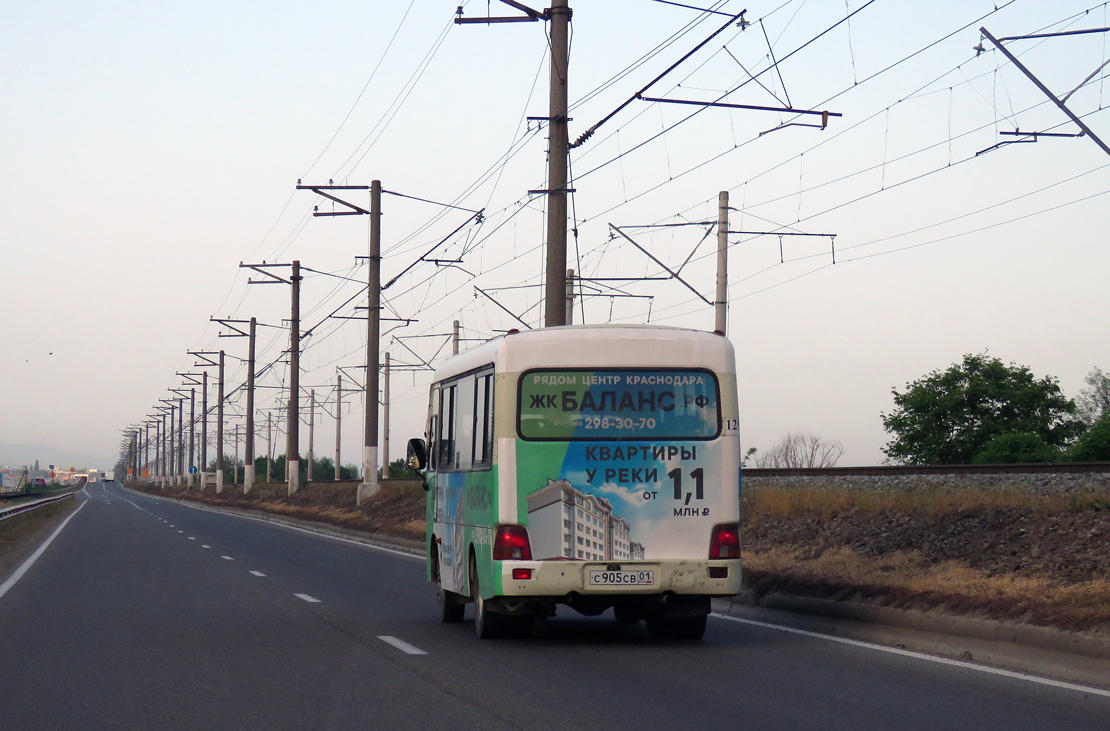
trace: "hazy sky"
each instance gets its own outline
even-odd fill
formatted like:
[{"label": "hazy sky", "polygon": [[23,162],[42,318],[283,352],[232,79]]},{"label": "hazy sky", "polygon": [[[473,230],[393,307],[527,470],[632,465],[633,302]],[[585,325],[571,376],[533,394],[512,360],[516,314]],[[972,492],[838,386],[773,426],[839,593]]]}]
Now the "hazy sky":
[{"label": "hazy sky", "polygon": [[[385,323],[382,350],[409,367],[442,356],[453,319],[476,341],[517,324],[474,289],[480,287],[534,327],[540,324],[545,202],[526,191],[544,188],[546,133],[525,117],[547,115],[546,24],[453,25],[456,2],[43,2],[9,6],[0,29],[0,262],[3,268],[3,369],[0,381],[0,466],[30,459],[17,445],[45,445],[54,454],[87,455],[107,467],[116,459],[121,430],[145,418],[194,365],[186,350],[227,349],[229,383],[242,383],[246,341],[220,338],[210,316],[260,319],[260,365],[278,361],[287,343],[288,287],[249,286],[240,262],[300,260],[304,268],[302,330],[307,330],[301,383],[333,414],[336,368],[365,362],[365,324],[328,315],[359,316],[369,218],[312,218],[318,198],[295,183],[383,183],[385,190],[469,209],[461,211],[388,194],[383,201],[383,280],[389,281],[481,208],[485,218],[446,241],[432,256],[458,265],[419,264],[387,290],[388,315],[417,321]],[[811,431],[844,442],[843,465],[878,463],[886,441],[879,414],[892,407],[891,389],[982,350],[1056,378],[1073,397],[1094,365],[1109,369],[1110,158],[1089,139],[1046,138],[977,155],[1017,130],[1074,133],[1079,130],[985,40],[977,56],[981,25],[997,37],[1108,26],[1107,6],[1080,2],[848,2],[806,1],[712,6],[727,13],[746,8],[750,27],[727,29],[645,94],[670,98],[725,101],[838,112],[825,130],[795,126],[761,134],[795,118],[780,113],[633,102],[572,154],[574,225],[569,265],[591,278],[658,276],[663,272],[638,250],[609,236],[615,224],[674,269],[710,300],[714,289],[713,233],[705,226],[644,229],[638,225],[715,220],[718,190],[730,190],[732,230],[835,234],[836,265],[828,237],[731,236],[729,335],[738,348],[743,446],[767,449],[787,431]],[[649,0],[578,1],[574,5],[570,81],[572,141],[728,20]],[[650,323],[712,329],[713,311],[679,282],[592,283],[576,321]],[[1104,33],[1007,43],[1032,71],[1062,97],[1110,58]],[[423,428],[428,372],[401,369],[393,379],[393,457]],[[1067,100],[1100,137],[1110,140],[1110,88],[1105,68]],[[346,398],[343,462],[360,462],[362,402]],[[257,405],[274,412],[288,369],[279,363],[263,378]],[[334,421],[317,412],[316,452],[334,453]],[[469,2],[466,16],[486,15],[487,3]]]}]

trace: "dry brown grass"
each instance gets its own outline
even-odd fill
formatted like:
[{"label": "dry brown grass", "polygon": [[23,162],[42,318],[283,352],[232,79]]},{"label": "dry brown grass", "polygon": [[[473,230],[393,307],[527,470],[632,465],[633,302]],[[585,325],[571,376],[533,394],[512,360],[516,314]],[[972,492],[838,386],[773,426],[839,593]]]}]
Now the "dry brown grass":
[{"label": "dry brown grass", "polygon": [[846,546],[827,550],[814,559],[801,558],[799,549],[776,548],[744,555],[744,568],[763,582],[758,593],[776,591],[795,592],[842,599],[847,598],[921,609],[939,608],[951,611],[1027,621],[1077,629],[1085,629],[1110,623],[1110,581],[1100,580],[1068,585],[1037,578],[1008,574],[992,576],[952,561],[933,564],[918,552],[899,552],[878,557],[861,556]]},{"label": "dry brown grass", "polygon": [[810,516],[824,521],[852,510],[869,515],[890,511],[903,513],[916,511],[933,515],[986,506],[1027,508],[1046,513],[1092,509],[1110,509],[1110,493],[1096,492],[1078,496],[1036,495],[1016,488],[978,489],[929,489],[883,492],[826,487],[780,488],[774,486],[745,489],[743,508],[746,516],[778,518]]}]

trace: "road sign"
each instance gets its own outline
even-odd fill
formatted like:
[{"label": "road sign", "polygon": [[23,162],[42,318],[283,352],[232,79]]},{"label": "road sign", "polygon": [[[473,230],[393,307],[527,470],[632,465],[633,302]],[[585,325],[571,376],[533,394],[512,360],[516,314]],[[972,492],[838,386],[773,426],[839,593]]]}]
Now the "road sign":
[{"label": "road sign", "polygon": [[194,465],[195,466],[190,466],[189,471],[190,474],[197,474],[198,470],[198,468]]},{"label": "road sign", "polygon": [[133,474],[133,470],[132,468],[128,468],[126,473],[130,475]]}]

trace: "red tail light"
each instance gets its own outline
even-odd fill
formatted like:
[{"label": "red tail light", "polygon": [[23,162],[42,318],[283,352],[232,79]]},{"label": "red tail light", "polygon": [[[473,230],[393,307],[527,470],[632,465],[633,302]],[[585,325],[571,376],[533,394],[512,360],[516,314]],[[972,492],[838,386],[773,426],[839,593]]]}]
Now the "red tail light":
[{"label": "red tail light", "polygon": [[740,558],[740,532],[738,523],[727,523],[713,526],[709,555],[710,559]]},{"label": "red tail light", "polygon": [[493,560],[532,560],[532,555],[527,530],[524,526],[514,525],[498,527],[493,550]]}]

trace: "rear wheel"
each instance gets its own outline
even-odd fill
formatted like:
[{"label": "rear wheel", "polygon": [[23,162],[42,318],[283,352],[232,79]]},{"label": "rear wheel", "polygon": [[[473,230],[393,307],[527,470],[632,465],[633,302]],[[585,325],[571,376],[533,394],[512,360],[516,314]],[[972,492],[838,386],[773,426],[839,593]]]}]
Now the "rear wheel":
[{"label": "rear wheel", "polygon": [[471,594],[475,610],[475,630],[479,639],[490,639],[504,637],[508,628],[508,617],[498,613],[488,611],[487,603],[482,599],[479,584],[478,574],[475,560],[473,555],[470,560],[469,569]]},{"label": "rear wheel", "polygon": [[457,623],[462,621],[464,616],[465,605],[460,596],[455,593],[443,589],[442,586],[437,586],[437,601],[440,619],[444,623]]},{"label": "rear wheel", "polygon": [[707,615],[688,617],[656,617],[647,619],[647,628],[650,635],[656,639],[698,640],[703,637],[707,623]]}]

